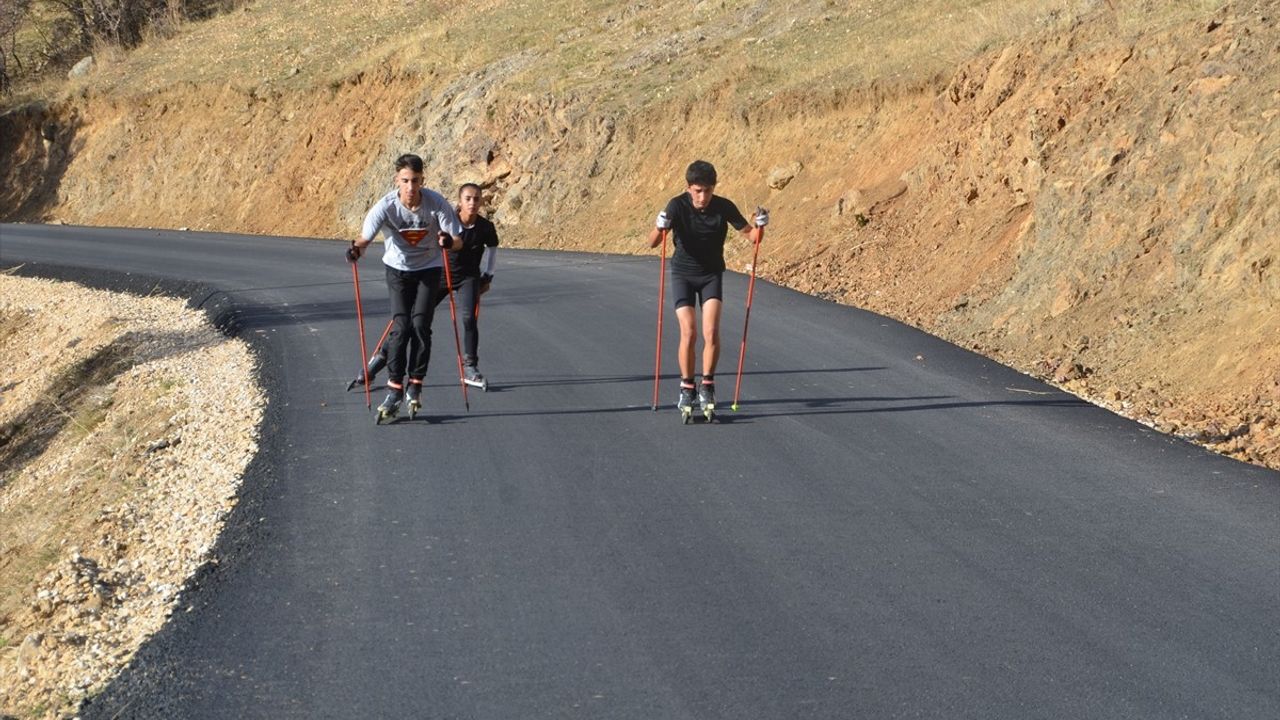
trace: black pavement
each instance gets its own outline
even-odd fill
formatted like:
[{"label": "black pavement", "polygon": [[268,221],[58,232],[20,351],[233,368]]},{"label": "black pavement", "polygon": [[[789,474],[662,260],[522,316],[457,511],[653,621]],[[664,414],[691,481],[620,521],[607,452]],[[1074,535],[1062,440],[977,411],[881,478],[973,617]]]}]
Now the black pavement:
[{"label": "black pavement", "polygon": [[[481,366],[493,387],[462,404],[447,305],[438,310],[424,417],[376,428],[362,393],[344,391],[359,364],[349,267],[341,243],[214,234],[0,225],[0,266],[138,289],[152,283],[193,296],[257,349],[270,399],[262,446],[213,564],[194,580],[174,617],[88,710],[85,717],[282,718],[1277,718],[1280,710],[1280,474],[1216,456],[1101,410],[990,361],[883,317],[758,283],[739,412],[731,412],[746,279],[728,275],[719,392],[724,423],[681,426],[675,408],[675,320],[669,309],[660,413],[651,412],[657,259],[503,250],[494,287],[482,304]],[[360,264],[371,344],[386,323],[387,301],[377,249]]]}]

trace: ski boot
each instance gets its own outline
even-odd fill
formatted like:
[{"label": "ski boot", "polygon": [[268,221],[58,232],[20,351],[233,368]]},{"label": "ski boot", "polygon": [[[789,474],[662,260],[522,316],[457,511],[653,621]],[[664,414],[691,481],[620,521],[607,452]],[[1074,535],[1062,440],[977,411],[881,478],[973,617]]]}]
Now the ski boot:
[{"label": "ski boot", "polygon": [[[386,360],[380,353],[369,360],[367,368],[367,375],[368,379],[371,383],[381,369],[386,366]],[[365,374],[361,373],[347,385],[348,392],[358,387],[362,387],[365,382]]]},{"label": "ski boot", "polygon": [[464,374],[463,379],[466,384],[480,389],[487,393],[488,385],[487,381],[474,364],[469,364],[464,366]]},{"label": "ski boot", "polygon": [[407,405],[410,420],[416,419],[416,415],[422,409],[421,394],[423,385],[421,381],[410,380],[406,391]]},{"label": "ski boot", "polygon": [[702,411],[704,418],[707,422],[713,422],[715,418],[715,403],[714,390],[715,386],[713,381],[708,381],[704,379],[700,387],[698,394],[698,401]]},{"label": "ski boot", "polygon": [[695,394],[695,390],[692,384],[686,384],[682,382],[681,385],[679,398],[677,402],[677,406],[680,411],[682,424],[690,424],[693,409],[696,401]]},{"label": "ski boot", "polygon": [[403,388],[392,383],[388,383],[389,389],[388,394],[382,403],[377,409],[376,424],[380,425],[394,421],[399,412],[401,403],[404,397]]}]

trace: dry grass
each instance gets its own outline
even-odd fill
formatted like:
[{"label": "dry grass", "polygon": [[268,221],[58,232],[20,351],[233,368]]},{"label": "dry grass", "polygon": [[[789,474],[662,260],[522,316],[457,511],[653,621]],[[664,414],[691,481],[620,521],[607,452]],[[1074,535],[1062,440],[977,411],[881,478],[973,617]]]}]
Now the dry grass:
[{"label": "dry grass", "polygon": [[102,61],[98,73],[77,85],[131,94],[146,93],[177,83],[228,85],[245,90],[267,86],[303,88],[336,84],[381,67],[451,80],[517,54],[533,53],[538,59],[506,81],[512,90],[533,93],[576,93],[630,108],[675,94],[693,97],[731,85],[744,99],[782,92],[860,87],[870,83],[917,84],[938,75],[974,53],[999,46],[1011,38],[1069,22],[1087,12],[1112,12],[1118,35],[1169,24],[1214,7],[1208,0],[1183,0],[1156,4],[1108,3],[1103,0],[920,0],[911,4],[884,0],[806,0],[787,4],[749,0],[660,1],[645,4],[575,0],[486,0],[460,5],[433,0],[390,2],[373,10],[359,0],[262,0],[224,15],[188,25],[167,38],[154,37],[135,51]]}]

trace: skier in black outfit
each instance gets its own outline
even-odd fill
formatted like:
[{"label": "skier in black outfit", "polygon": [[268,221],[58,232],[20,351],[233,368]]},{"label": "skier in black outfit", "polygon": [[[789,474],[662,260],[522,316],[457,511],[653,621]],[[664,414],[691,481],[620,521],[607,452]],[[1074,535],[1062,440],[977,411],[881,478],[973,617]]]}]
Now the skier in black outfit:
[{"label": "skier in black outfit", "polygon": [[[714,194],[717,178],[716,170],[709,162],[698,160],[689,165],[686,172],[687,191],[671,199],[659,214],[648,238],[650,248],[660,245],[663,230],[670,229],[673,234],[675,249],[671,259],[670,281],[680,333],[678,360],[681,377],[680,393],[677,405],[686,416],[693,406],[695,390],[704,413],[710,419],[714,412],[714,375],[720,352],[720,320],[722,308],[722,279],[725,268],[724,245],[729,225],[754,243],[760,240],[760,231],[769,221],[768,212],[757,207],[751,226],[732,201]],[[695,350],[697,331],[696,304],[702,306],[702,377],[700,386],[694,386]]]},{"label": "skier in black outfit", "polygon": [[[478,346],[479,338],[477,313],[480,295],[488,291],[492,284],[499,241],[495,226],[480,213],[483,206],[481,188],[474,183],[466,183],[459,188],[457,212],[463,228],[460,246],[448,254],[451,276],[458,306],[462,315],[464,331],[464,381],[473,386],[487,389],[487,382],[478,370]],[[368,376],[371,381],[387,364],[387,343],[383,343],[369,361]],[[442,274],[438,291],[435,296],[433,308],[447,300],[448,287]],[[361,373],[347,385],[348,390],[362,385],[365,377]]]},{"label": "skier in black outfit", "polygon": [[[492,283],[499,239],[494,224],[479,213],[483,205],[481,188],[473,183],[466,183],[459,188],[457,211],[464,228],[461,247],[449,253],[451,279],[464,329],[463,351],[464,381],[473,386],[487,390],[487,383],[478,370],[478,344],[479,338],[477,313],[480,295],[488,291]],[[437,305],[446,300],[448,289],[442,280],[442,290],[436,299]]]}]

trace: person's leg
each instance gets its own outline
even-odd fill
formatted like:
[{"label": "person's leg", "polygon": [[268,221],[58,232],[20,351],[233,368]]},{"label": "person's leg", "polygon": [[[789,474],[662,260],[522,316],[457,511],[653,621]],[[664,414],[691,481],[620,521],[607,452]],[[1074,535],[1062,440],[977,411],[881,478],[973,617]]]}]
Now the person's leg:
[{"label": "person's leg", "polygon": [[459,314],[462,320],[464,334],[463,339],[464,362],[465,366],[474,367],[478,365],[478,321],[476,315],[476,299],[478,294],[479,278],[467,276],[456,282],[456,302]]},{"label": "person's leg", "polygon": [[702,357],[703,378],[713,378],[721,351],[720,338],[720,324],[722,309],[722,275],[717,274],[709,278],[699,293],[702,301],[702,333],[704,343]]},{"label": "person's leg", "polygon": [[670,285],[680,336],[677,352],[678,365],[681,379],[691,382],[694,374],[695,347],[697,334],[696,325],[696,291],[688,277],[673,271],[670,276]]},{"label": "person's leg", "polygon": [[378,347],[374,355],[369,359],[368,368],[368,376],[371,380],[383,369],[388,366],[388,339],[384,338],[383,342]]},{"label": "person's leg", "polygon": [[681,379],[690,380],[694,377],[695,357],[695,350],[697,334],[695,309],[689,305],[675,309],[680,332],[678,351],[678,363]]},{"label": "person's leg", "polygon": [[408,373],[412,381],[421,383],[427,371],[430,357],[432,332],[431,325],[440,285],[441,268],[432,268],[415,273],[415,286],[418,290],[411,312],[411,323],[414,341],[414,349],[413,364]]},{"label": "person's leg", "polygon": [[373,355],[368,358],[368,364],[347,386],[348,391],[364,385],[367,379],[371,383],[378,373],[387,366],[387,348],[388,344],[387,340],[391,327],[391,322],[389,321],[384,335],[380,337],[382,341],[375,350]]},{"label": "person's leg", "polygon": [[402,384],[406,368],[406,353],[410,338],[409,322],[410,318],[410,309],[415,301],[417,293],[417,285],[409,279],[408,274],[387,266],[386,276],[392,316],[392,327],[385,342],[389,380],[395,387]]}]

